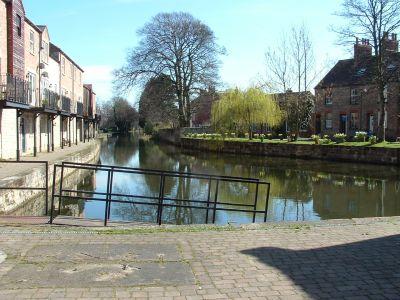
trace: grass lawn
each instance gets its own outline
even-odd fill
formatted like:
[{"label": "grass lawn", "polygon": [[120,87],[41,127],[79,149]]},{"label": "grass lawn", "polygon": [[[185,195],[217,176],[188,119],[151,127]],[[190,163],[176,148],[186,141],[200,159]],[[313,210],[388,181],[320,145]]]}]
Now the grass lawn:
[{"label": "grass lawn", "polygon": [[[339,146],[362,147],[386,148],[396,149],[400,149],[400,142],[383,142],[373,145],[368,142],[346,142],[337,144],[333,142],[329,144],[321,144],[321,146]],[[314,141],[310,140],[300,140],[292,142],[288,142],[285,138],[284,140],[276,139],[268,140],[270,139],[265,139],[262,143],[269,144],[287,144],[310,145],[315,145]],[[246,142],[261,143],[260,139],[256,139],[250,140],[247,138],[226,138],[225,141]],[[198,137],[194,139],[209,140],[217,140],[208,137],[206,138]]]}]

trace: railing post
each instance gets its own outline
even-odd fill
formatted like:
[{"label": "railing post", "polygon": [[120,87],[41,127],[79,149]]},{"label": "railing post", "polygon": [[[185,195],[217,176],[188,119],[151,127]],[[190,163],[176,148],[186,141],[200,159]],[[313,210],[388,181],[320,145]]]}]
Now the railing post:
[{"label": "railing post", "polygon": [[211,188],[212,182],[211,177],[209,178],[208,189],[207,202],[206,219],[206,224],[208,224],[209,212],[210,203],[211,195]]},{"label": "railing post", "polygon": [[218,178],[216,185],[215,195],[214,199],[213,216],[213,224],[215,224],[216,218],[217,205],[219,189],[219,184],[220,180]]},{"label": "railing post", "polygon": [[265,208],[264,219],[264,223],[268,222],[267,221],[268,211],[269,204],[270,190],[270,184],[267,184],[267,190],[266,203]]},{"label": "railing post", "polygon": [[45,204],[46,216],[48,215],[48,193],[49,185],[48,187],[49,179],[48,180],[49,173],[48,166],[48,162],[45,162],[45,169],[46,167],[45,174],[46,178],[45,180],[45,184],[46,188],[45,195],[46,200]]},{"label": "railing post", "polygon": [[164,195],[165,175],[164,174],[161,174],[160,181],[159,198],[158,209],[157,218],[157,222],[160,227],[162,223],[163,201]]},{"label": "railing post", "polygon": [[110,199],[108,206],[108,210],[107,214],[108,220],[110,219],[111,209],[111,199],[113,188],[113,183],[114,171],[114,167],[112,167],[111,170],[110,186],[109,191],[109,201]]},{"label": "railing post", "polygon": [[107,226],[108,216],[108,202],[110,194],[110,186],[111,170],[108,171],[107,180],[107,189],[106,196],[105,209],[104,220],[104,224],[105,228]]},{"label": "railing post", "polygon": [[259,182],[257,182],[256,187],[255,197],[254,204],[253,220],[253,223],[257,222],[256,221],[256,215],[258,199],[259,186]]},{"label": "railing post", "polygon": [[56,183],[56,176],[57,168],[56,164],[54,164],[53,175],[52,195],[51,201],[50,216],[49,224],[53,224],[53,220],[54,206],[55,195]]},{"label": "railing post", "polygon": [[62,214],[61,213],[62,194],[63,181],[64,173],[64,164],[62,164],[61,167],[61,173],[59,189],[59,196],[58,211],[58,215]]}]

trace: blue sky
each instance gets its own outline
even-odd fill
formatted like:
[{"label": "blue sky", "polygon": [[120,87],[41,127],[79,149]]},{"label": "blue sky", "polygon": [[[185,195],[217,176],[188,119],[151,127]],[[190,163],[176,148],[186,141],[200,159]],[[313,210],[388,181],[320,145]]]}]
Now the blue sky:
[{"label": "blue sky", "polygon": [[[333,62],[340,58],[346,58],[351,54],[336,44],[336,35],[329,30],[329,26],[340,21],[333,13],[339,10],[341,1],[333,0],[170,0],[24,0],[27,16],[37,25],[48,25],[52,42],[59,46],[86,70],[85,81],[94,83],[100,100],[106,100],[112,96],[111,79],[111,71],[124,63],[127,49],[134,47],[138,40],[135,32],[159,12],[185,11],[194,15],[212,28],[220,44],[227,49],[227,54],[222,60],[221,78],[226,87],[240,86],[244,88],[255,82],[265,71],[264,52],[278,40],[283,31],[288,31],[294,25],[305,23],[309,28],[314,45],[317,59],[320,65],[327,60]],[[134,102],[138,92],[134,92],[129,98]]]}]

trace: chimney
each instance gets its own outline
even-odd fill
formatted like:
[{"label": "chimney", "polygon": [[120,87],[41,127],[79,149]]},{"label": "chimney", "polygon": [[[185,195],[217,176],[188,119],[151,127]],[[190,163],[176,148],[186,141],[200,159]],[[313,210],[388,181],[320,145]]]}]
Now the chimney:
[{"label": "chimney", "polygon": [[399,50],[399,43],[397,39],[397,34],[393,33],[390,36],[388,32],[385,32],[383,35],[382,39],[383,45],[383,49],[389,52],[398,52]]},{"label": "chimney", "polygon": [[366,39],[362,39],[360,43],[360,39],[356,38],[356,42],[354,46],[354,60],[356,65],[361,64],[366,60],[372,56],[372,48],[369,42],[370,41]]}]

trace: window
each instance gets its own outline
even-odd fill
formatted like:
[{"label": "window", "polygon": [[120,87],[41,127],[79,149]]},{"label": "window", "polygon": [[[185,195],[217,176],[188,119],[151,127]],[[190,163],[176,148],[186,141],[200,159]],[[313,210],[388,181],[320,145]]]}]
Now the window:
[{"label": "window", "polygon": [[29,42],[30,52],[32,54],[34,54],[35,50],[35,35],[33,30],[30,30],[29,38]]},{"label": "window", "polygon": [[22,17],[19,15],[17,15],[16,22],[17,33],[19,37],[22,37]]},{"label": "window", "polygon": [[326,116],[325,125],[326,129],[332,129],[332,113],[327,113]]},{"label": "window", "polygon": [[356,105],[359,104],[359,93],[357,89],[351,89],[351,95],[350,102],[352,105]]},{"label": "window", "polygon": [[332,95],[326,95],[325,98],[325,105],[332,105],[333,101],[332,99]]},{"label": "window", "polygon": [[43,41],[42,44],[42,48],[43,52],[41,56],[41,60],[42,62],[47,64],[48,63],[49,51],[49,44],[47,42]]},{"label": "window", "polygon": [[350,128],[354,130],[358,129],[358,113],[353,112],[351,113],[350,114]]},{"label": "window", "polygon": [[70,78],[73,78],[74,71],[74,67],[72,63],[70,63]]},{"label": "window", "polygon": [[31,104],[35,104],[36,100],[36,75],[34,74],[29,72],[27,75],[28,87],[29,87],[28,91],[28,95]]},{"label": "window", "polygon": [[65,59],[66,58],[62,57],[61,61],[61,65],[62,73],[64,76],[66,71]]},{"label": "window", "polygon": [[388,101],[388,87],[389,86],[385,85],[384,90],[384,102],[387,103]]}]

